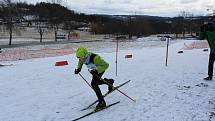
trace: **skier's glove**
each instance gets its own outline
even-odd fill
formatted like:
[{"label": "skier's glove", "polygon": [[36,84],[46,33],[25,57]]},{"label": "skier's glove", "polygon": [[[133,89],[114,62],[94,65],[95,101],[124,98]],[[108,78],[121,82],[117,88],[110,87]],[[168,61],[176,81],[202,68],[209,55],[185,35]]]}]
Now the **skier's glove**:
[{"label": "skier's glove", "polygon": [[73,73],[77,74],[82,70],[78,69],[75,69],[75,72]]},{"label": "skier's glove", "polygon": [[98,74],[97,70],[92,70],[89,72],[93,75],[98,75]]}]

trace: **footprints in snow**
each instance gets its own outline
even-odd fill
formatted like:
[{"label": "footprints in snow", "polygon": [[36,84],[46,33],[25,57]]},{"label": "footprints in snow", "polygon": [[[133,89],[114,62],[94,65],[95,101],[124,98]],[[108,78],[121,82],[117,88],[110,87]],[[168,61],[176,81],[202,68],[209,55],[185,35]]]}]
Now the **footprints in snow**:
[{"label": "footprints in snow", "polygon": [[[188,90],[192,88],[191,86],[183,86],[177,85],[179,91],[180,90]],[[208,84],[204,83],[199,83],[201,84],[197,84],[194,86],[201,87],[208,87]],[[194,87],[193,86],[193,88],[194,88]]]}]

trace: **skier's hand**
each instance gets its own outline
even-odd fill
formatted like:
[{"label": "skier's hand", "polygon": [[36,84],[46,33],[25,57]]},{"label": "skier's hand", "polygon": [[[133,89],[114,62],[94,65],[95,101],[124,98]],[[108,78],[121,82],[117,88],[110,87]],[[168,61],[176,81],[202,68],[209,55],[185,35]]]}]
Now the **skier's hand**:
[{"label": "skier's hand", "polygon": [[73,73],[77,74],[82,70],[78,69],[75,69],[75,72]]},{"label": "skier's hand", "polygon": [[92,70],[89,72],[93,75],[98,75],[98,74],[97,70]]}]

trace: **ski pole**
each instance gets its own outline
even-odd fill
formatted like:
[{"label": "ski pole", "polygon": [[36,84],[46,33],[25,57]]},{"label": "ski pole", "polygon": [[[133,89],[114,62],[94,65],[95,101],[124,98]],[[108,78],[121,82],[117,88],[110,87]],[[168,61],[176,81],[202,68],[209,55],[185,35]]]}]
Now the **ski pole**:
[{"label": "ski pole", "polygon": [[[131,100],[135,102],[137,101],[133,99],[123,92],[117,88],[115,89],[125,96]],[[104,82],[113,88],[115,88],[115,87],[103,79],[102,78],[103,82]]]},{"label": "ski pole", "polygon": [[89,86],[93,89],[92,87],[87,81],[81,74],[82,73],[78,73],[82,78],[88,85]]},{"label": "ski pole", "polygon": [[[117,88],[116,87],[117,92],[118,90],[119,92],[133,101],[135,102],[137,101],[133,99],[123,92],[121,91]],[[79,73],[79,74],[86,83],[93,89],[92,87],[83,76]],[[110,84],[103,79],[101,80],[113,88],[116,88]]]}]

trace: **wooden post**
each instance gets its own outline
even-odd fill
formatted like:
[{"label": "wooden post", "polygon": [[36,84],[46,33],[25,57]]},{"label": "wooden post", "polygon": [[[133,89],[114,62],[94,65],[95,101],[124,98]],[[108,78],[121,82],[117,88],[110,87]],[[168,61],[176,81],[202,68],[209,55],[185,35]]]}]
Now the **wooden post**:
[{"label": "wooden post", "polygon": [[117,75],[117,71],[118,67],[117,69],[118,57],[118,38],[116,38],[116,45],[117,43],[116,48],[116,59],[115,64],[116,62],[116,77]]}]

